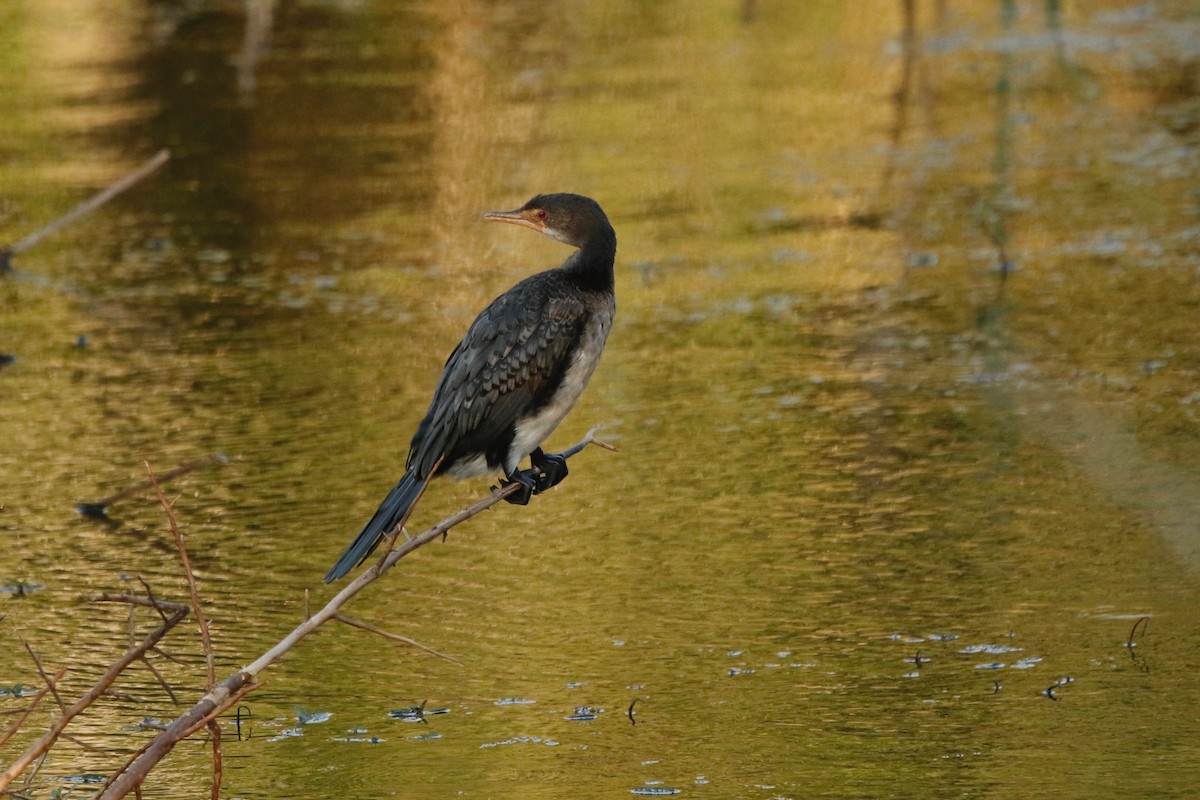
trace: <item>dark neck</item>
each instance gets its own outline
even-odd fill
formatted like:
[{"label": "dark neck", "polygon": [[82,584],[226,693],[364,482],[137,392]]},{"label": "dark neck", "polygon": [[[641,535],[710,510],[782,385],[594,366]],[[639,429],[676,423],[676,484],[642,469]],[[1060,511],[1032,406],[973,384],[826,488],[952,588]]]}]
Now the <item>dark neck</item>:
[{"label": "dark neck", "polygon": [[592,290],[612,293],[614,288],[614,276],[613,269],[617,244],[615,232],[609,225],[605,224],[602,229],[593,234],[582,246],[565,261],[561,268],[582,286]]}]

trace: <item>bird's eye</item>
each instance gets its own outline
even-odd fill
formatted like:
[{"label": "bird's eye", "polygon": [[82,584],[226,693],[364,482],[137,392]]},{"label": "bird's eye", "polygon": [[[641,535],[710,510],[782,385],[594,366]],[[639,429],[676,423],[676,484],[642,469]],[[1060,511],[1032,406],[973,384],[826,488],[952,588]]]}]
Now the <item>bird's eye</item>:
[{"label": "bird's eye", "polygon": [[538,210],[536,213],[536,217],[540,220],[546,220],[549,214],[544,210]]}]

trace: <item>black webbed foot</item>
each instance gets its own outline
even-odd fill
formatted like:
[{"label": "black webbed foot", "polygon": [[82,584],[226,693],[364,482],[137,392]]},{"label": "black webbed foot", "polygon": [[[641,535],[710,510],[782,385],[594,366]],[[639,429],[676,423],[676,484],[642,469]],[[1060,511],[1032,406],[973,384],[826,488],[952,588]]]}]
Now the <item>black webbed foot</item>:
[{"label": "black webbed foot", "polygon": [[536,470],[530,470],[516,470],[500,481],[500,488],[502,489],[514,483],[519,484],[521,488],[510,495],[503,498],[508,503],[520,505],[527,505],[532,495],[541,490],[536,487],[541,476]]},{"label": "black webbed foot", "polygon": [[531,452],[531,461],[534,468],[539,474],[536,480],[535,493],[539,493],[558,484],[567,477],[568,473],[567,461],[566,457],[560,454],[547,454],[540,447]]},{"label": "black webbed foot", "polygon": [[568,475],[567,458],[560,454],[547,454],[540,447],[531,453],[532,469],[515,470],[500,481],[500,489],[515,483],[520,484],[520,489],[503,499],[507,502],[519,505],[527,505],[532,496],[552,487],[561,482]]}]

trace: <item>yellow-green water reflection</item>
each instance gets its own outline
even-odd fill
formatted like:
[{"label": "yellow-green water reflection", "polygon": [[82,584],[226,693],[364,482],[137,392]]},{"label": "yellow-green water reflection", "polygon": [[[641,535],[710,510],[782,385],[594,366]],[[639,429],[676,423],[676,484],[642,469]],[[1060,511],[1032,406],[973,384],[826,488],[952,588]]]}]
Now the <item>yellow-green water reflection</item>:
[{"label": "yellow-green water reflection", "polygon": [[[573,462],[569,481],[525,509],[498,508],[416,555],[350,612],[458,657],[462,668],[348,628],[325,629],[290,655],[249,700],[251,739],[239,742],[226,724],[226,797],[608,797],[661,787],[700,797],[1187,797],[1197,781],[1196,570],[1200,566],[1197,308],[1196,13],[1187,4],[925,3],[823,3],[248,3],[19,3],[4,11],[5,158],[0,161],[0,238],[12,242],[163,145],[175,153],[168,168],[105,210],[20,258],[0,287],[0,351],[18,358],[0,372],[0,518],[10,553],[0,579],[45,585],[30,597],[3,599],[1,683],[37,684],[18,637],[30,639],[49,665],[71,665],[67,694],[82,691],[127,642],[123,613],[79,598],[148,581],[165,597],[186,593],[160,510],[148,499],[115,505],[113,527],[74,517],[70,508],[178,463],[222,451],[233,463],[189,474],[171,487],[214,626],[223,674],[254,658],[328,595],[319,579],[396,477],[443,360],[477,309],[521,276],[565,257],[561,246],[481,224],[479,214],[552,189],[588,193],[604,203],[620,235],[617,327],[590,391],[552,443],[566,445],[597,421],[622,452],[588,451]],[[120,689],[146,701],[105,700],[77,734],[106,753],[62,745],[42,769],[37,787],[46,796],[62,777],[109,770],[148,738],[131,724],[175,714],[147,669],[135,668]],[[209,753],[189,742],[155,774],[154,796],[191,797],[208,790]],[[156,663],[188,703],[204,682],[199,646],[190,630]],[[487,489],[482,483],[434,485],[415,522],[433,522]],[[387,714],[421,702],[450,711],[413,724]],[[1124,646],[1134,619],[1151,617],[1133,652]],[[297,728],[297,708],[333,717]],[[602,709],[592,721],[567,720],[578,708]]]}]

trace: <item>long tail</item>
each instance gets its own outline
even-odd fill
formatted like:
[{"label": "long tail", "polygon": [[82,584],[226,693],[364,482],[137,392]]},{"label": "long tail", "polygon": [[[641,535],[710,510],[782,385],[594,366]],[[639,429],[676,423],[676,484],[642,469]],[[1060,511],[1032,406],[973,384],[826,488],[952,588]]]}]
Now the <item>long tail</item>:
[{"label": "long tail", "polygon": [[414,470],[409,470],[392,490],[354,541],[341,556],[323,579],[328,584],[344,576],[364,561],[376,548],[389,532],[406,517],[410,508],[422,492],[427,480],[419,478]]}]

